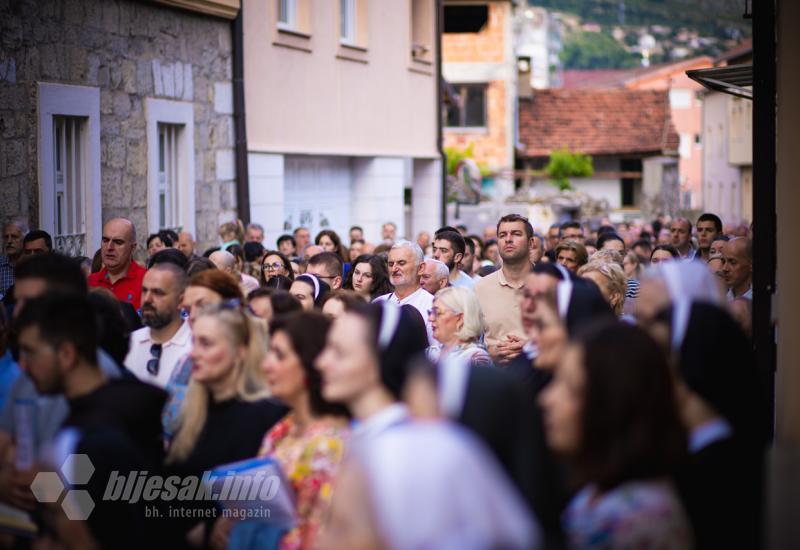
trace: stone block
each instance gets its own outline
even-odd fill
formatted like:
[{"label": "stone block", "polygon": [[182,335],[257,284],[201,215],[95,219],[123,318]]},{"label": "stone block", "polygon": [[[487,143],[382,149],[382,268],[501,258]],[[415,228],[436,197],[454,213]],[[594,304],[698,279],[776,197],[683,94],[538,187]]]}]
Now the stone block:
[{"label": "stone block", "polygon": [[76,83],[85,84],[88,72],[88,66],[87,53],[85,49],[81,47],[70,47],[68,50],[68,57],[69,69],[68,73],[70,81]]},{"label": "stone block", "polygon": [[105,150],[104,159],[104,163],[110,167],[119,169],[124,168],[126,163],[125,160],[125,140],[121,137],[117,136],[107,140],[102,146]]},{"label": "stone block", "polygon": [[23,140],[9,140],[4,143],[3,157],[5,157],[5,176],[16,176],[24,173],[26,169],[26,163],[25,146]]},{"label": "stone block", "polygon": [[113,92],[113,112],[115,116],[125,118],[129,116],[131,109],[131,105],[130,96],[124,92]]},{"label": "stone block", "polygon": [[127,173],[134,177],[139,176],[145,176],[147,172],[147,151],[145,139],[132,139],[128,136],[126,147],[126,169]]},{"label": "stone block", "polygon": [[216,179],[221,180],[230,180],[235,178],[236,171],[235,168],[235,155],[233,149],[216,150]]},{"label": "stone block", "polygon": [[233,89],[232,82],[216,82],[214,85],[214,108],[215,112],[223,114],[233,114]]},{"label": "stone block", "polygon": [[163,95],[170,97],[175,97],[174,65],[168,64],[170,65],[161,65],[161,77],[163,89]]},{"label": "stone block", "polygon": [[132,61],[128,60],[124,60],[121,65],[122,81],[122,87],[125,92],[131,94],[137,93],[137,73],[136,64]]},{"label": "stone block", "polygon": [[6,59],[0,60],[0,80],[12,84],[16,84],[16,60],[13,58],[8,58]]}]

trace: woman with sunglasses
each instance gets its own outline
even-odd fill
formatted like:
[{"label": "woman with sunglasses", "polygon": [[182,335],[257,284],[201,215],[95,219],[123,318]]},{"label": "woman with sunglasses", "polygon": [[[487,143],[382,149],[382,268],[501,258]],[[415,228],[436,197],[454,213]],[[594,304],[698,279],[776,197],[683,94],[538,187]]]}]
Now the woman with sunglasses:
[{"label": "woman with sunglasses", "polygon": [[[192,373],[185,399],[179,414],[178,429],[168,451],[167,470],[170,475],[202,477],[203,472],[212,470],[216,466],[256,456],[264,434],[286,414],[287,408],[267,398],[260,367],[265,355],[265,336],[260,325],[249,318],[240,307],[223,305],[201,308],[193,324]],[[202,542],[205,537],[205,524],[189,519],[170,518],[168,524],[173,537],[180,541],[177,545],[183,546],[188,540]],[[214,503],[198,501],[185,506],[203,507]],[[181,517],[211,517],[186,513]]]},{"label": "woman with sunglasses", "polygon": [[293,281],[295,274],[290,261],[284,254],[278,251],[271,250],[266,252],[261,263],[261,285],[266,286],[270,278],[280,275],[288,278]]}]

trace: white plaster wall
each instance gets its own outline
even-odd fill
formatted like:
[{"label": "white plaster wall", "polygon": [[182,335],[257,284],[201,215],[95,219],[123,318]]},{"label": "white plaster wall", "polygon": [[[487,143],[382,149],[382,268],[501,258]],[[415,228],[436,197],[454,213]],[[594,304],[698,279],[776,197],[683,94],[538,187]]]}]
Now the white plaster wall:
[{"label": "white plaster wall", "polygon": [[420,231],[426,231],[431,232],[441,226],[441,161],[434,160],[415,159],[413,163],[411,229],[407,232],[409,238],[415,238]]},{"label": "white plaster wall", "polygon": [[283,226],[284,210],[284,156],[276,154],[256,153],[249,153],[248,158],[249,182],[250,214],[251,221],[263,225],[265,230],[265,247],[272,248],[276,245],[277,238],[284,233]]},{"label": "white plaster wall", "polygon": [[382,224],[390,221],[397,224],[397,237],[406,236],[403,195],[406,184],[412,175],[408,173],[408,158],[370,157],[370,158],[352,158],[351,221],[351,225],[360,225],[364,230],[365,240],[375,243],[380,242]]},{"label": "white plaster wall", "polygon": [[584,179],[572,179],[571,182],[575,190],[586,194],[596,199],[607,199],[610,209],[621,209],[621,182],[617,179],[601,179],[588,178]]}]

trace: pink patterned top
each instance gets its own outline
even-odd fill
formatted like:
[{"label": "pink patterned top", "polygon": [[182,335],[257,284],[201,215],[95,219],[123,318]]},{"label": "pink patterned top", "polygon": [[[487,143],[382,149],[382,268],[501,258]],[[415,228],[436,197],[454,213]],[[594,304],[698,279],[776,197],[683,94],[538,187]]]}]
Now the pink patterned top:
[{"label": "pink patterned top", "polygon": [[293,434],[294,426],[294,415],[290,413],[275,425],[265,436],[258,457],[270,456],[278,460],[295,493],[296,500],[298,524],[282,538],[280,548],[285,549],[313,548],[320,527],[323,522],[332,497],[332,483],[344,454],[344,450],[350,434],[349,428],[344,425],[340,426],[326,419],[315,421],[308,425],[301,435]]}]

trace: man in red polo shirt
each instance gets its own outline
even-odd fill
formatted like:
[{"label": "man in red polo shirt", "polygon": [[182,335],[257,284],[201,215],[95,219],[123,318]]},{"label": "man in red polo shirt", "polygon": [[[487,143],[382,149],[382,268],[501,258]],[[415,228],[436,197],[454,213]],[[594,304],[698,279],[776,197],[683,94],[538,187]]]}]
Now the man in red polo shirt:
[{"label": "man in red polo shirt", "polygon": [[106,222],[103,229],[101,247],[103,267],[99,272],[91,274],[88,279],[89,286],[107,288],[121,301],[131,303],[138,312],[140,306],[142,281],[146,270],[132,259],[132,255],[137,245],[135,227],[130,220],[123,218],[116,218]]}]

